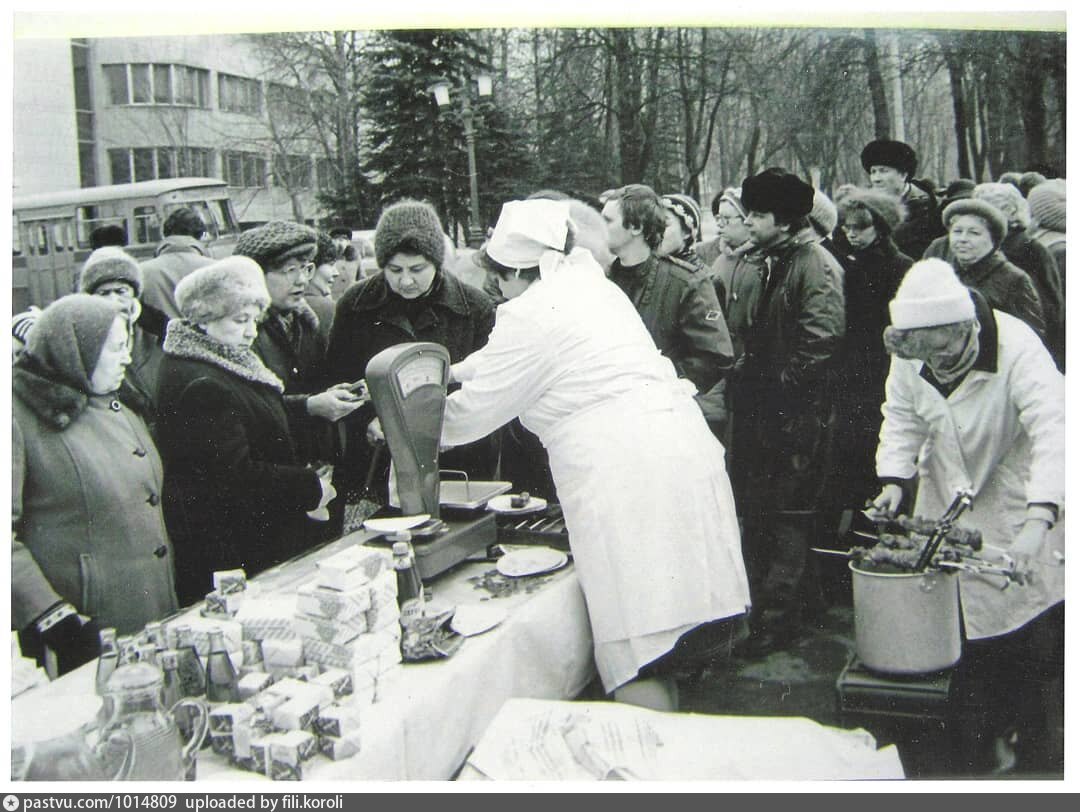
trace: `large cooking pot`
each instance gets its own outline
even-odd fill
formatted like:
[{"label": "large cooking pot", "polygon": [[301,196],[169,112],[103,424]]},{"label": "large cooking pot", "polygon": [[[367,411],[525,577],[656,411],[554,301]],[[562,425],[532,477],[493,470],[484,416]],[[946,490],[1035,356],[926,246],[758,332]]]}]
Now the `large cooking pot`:
[{"label": "large cooking pot", "polygon": [[949,668],[959,661],[961,653],[961,628],[958,579],[955,574],[936,571],[913,573],[885,573],[862,569],[860,562],[853,561],[848,564],[852,572],[856,656],[865,667],[881,673],[906,675],[929,673]]}]

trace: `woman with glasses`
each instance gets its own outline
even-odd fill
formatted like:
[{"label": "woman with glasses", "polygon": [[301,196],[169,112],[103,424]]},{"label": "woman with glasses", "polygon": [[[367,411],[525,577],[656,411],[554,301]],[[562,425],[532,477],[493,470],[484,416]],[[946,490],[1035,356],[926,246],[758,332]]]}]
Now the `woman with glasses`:
[{"label": "woman with glasses", "polygon": [[[446,346],[454,363],[485,344],[494,322],[494,304],[485,293],[444,271],[446,241],[437,212],[428,203],[405,199],[386,208],[380,216],[374,237],[374,249],[380,271],[350,287],[337,305],[327,358],[327,377],[331,380],[358,380],[364,377],[369,359],[384,349],[402,342],[429,341]],[[382,436],[372,408],[367,406],[350,419],[344,458],[338,461],[335,473],[338,490],[352,494],[368,477],[369,469],[378,472],[372,479],[380,499],[385,504],[389,455],[383,454],[372,468],[372,455]],[[492,442],[482,441],[456,453],[445,455],[440,464],[445,468],[466,470],[473,478],[489,478],[494,472],[496,450]]]},{"label": "woman with glasses", "polygon": [[211,575],[214,570],[243,568],[251,575],[303,551],[311,529],[304,513],[322,508],[334,495],[329,481],[298,461],[287,421],[281,381],[252,349],[262,317],[271,300],[264,275],[254,260],[233,256],[199,268],[179,283],[175,295],[183,318],[169,322],[158,392],[161,405],[160,446],[166,468],[165,517],[177,551],[177,590],[184,605],[198,600],[212,588]]},{"label": "woman with glasses", "polygon": [[[316,270],[317,232],[308,226],[289,221],[271,221],[263,226],[243,232],[237,243],[235,254],[253,259],[263,270],[271,302],[253,347],[264,363],[282,381],[290,425],[301,460],[310,461],[327,457],[331,450],[331,433],[325,421],[335,422],[356,409],[361,401],[343,385],[336,385],[322,392],[321,373],[326,352],[326,342],[319,329],[319,319],[305,299],[305,291]],[[340,384],[346,379],[338,378],[333,384]]]}]

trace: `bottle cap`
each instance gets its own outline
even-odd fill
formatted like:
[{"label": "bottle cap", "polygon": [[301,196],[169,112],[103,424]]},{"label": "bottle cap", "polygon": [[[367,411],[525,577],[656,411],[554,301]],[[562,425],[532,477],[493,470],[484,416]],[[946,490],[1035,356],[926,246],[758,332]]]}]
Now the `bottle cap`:
[{"label": "bottle cap", "polygon": [[409,552],[408,541],[395,541],[392,546],[392,553],[396,556],[403,556],[408,555]]}]

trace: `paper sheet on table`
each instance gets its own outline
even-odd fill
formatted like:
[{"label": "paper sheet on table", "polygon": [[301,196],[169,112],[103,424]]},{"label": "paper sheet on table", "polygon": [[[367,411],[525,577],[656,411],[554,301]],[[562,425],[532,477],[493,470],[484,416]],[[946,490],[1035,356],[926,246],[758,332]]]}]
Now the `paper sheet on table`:
[{"label": "paper sheet on table", "polygon": [[880,749],[866,731],[831,728],[803,718],[713,716],[694,714],[662,713],[620,704],[513,699],[506,701],[471,755],[467,763],[489,779],[547,781],[632,779],[674,781],[697,780],[865,780],[905,778],[895,745]]}]

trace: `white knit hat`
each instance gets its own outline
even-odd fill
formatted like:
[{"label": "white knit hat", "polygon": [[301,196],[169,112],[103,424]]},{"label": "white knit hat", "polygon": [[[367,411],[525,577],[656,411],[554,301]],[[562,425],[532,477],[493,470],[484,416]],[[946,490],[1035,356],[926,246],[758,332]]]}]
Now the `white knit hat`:
[{"label": "white knit hat", "polygon": [[895,296],[889,305],[892,326],[901,329],[909,329],[938,326],[975,319],[974,305],[969,289],[961,283],[950,264],[941,259],[931,258],[914,263],[903,278]]},{"label": "white knit hat", "polygon": [[485,248],[486,255],[495,262],[507,268],[518,269],[536,267],[542,254],[548,250],[564,251],[570,216],[569,200],[530,199],[522,201],[510,201],[503,205],[499,219]]},{"label": "white knit hat", "polygon": [[270,303],[271,298],[266,287],[265,276],[260,265],[253,259],[235,254],[228,257],[200,267],[181,280],[176,287],[175,292],[178,308],[185,319],[194,324],[205,324],[230,315],[250,304],[265,309]]}]

